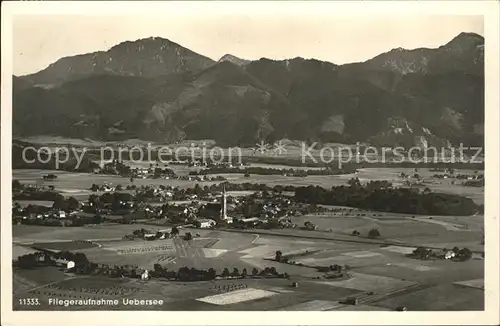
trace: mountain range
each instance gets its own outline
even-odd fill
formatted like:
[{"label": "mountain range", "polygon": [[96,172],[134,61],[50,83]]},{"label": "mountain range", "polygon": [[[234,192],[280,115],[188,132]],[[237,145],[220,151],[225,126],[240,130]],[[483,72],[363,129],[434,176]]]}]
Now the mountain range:
[{"label": "mountain range", "polygon": [[271,141],[284,138],[311,141],[351,143],[359,141],[381,146],[445,145],[450,144],[482,145],[484,136],[484,38],[472,33],[462,33],[439,48],[393,49],[364,62],[340,65],[314,59],[294,58],[286,60],[246,60],[227,53],[217,62],[166,39],[157,37],[120,43],[109,50],[63,58],[37,73],[24,76],[13,76],[13,131],[15,137],[52,135],[101,140],[121,140],[135,138],[166,143],[187,139],[212,139],[221,145],[253,145],[260,140]]}]

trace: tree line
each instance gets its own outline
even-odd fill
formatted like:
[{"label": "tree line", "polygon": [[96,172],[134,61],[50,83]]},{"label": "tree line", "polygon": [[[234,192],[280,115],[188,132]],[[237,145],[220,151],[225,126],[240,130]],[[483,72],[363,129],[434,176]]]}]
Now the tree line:
[{"label": "tree line", "polygon": [[[88,275],[102,275],[116,278],[120,277],[139,278],[145,270],[141,269],[137,266],[125,265],[120,266],[116,265],[112,266],[104,264],[98,264],[90,261],[84,253],[78,252],[61,251],[57,253],[37,252],[19,256],[16,263],[17,267],[27,269],[45,266],[55,266],[58,264],[57,260],[73,261],[76,264],[69,271],[79,274]],[[253,268],[250,275],[245,267],[241,271],[236,267],[231,270],[226,267],[219,274],[213,267],[206,270],[186,267],[181,267],[176,271],[167,269],[157,263],[155,263],[152,270],[148,270],[148,276],[155,278],[163,278],[171,280],[186,281],[204,281],[213,280],[218,277],[223,278],[269,277],[282,278],[287,278],[290,276],[286,273],[280,273],[273,267],[266,267],[261,270]]]},{"label": "tree line", "polygon": [[357,178],[349,180],[349,186],[338,186],[327,189],[317,186],[297,187],[295,190],[295,199],[300,202],[315,204],[346,206],[361,208],[363,209],[397,213],[418,214],[445,215],[471,215],[477,212],[480,207],[474,203],[472,199],[457,195],[451,194],[434,193],[422,192],[418,189],[393,188],[389,182],[372,181],[363,186]]}]

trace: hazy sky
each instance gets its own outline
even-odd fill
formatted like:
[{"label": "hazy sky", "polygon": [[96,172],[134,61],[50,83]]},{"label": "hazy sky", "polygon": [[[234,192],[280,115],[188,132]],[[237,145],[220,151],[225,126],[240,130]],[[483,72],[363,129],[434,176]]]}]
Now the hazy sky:
[{"label": "hazy sky", "polygon": [[479,16],[393,16],[382,17],[364,16],[346,17],[323,14],[314,17],[289,13],[281,16],[275,13],[229,14],[222,13],[215,15],[178,15],[174,13],[155,16],[78,16],[60,15],[16,16],[13,20],[13,71],[15,75],[22,75],[39,71],[62,57],[108,49],[122,41],[133,40],[155,36],[166,38],[196,52],[217,60],[224,54],[229,53],[245,59],[258,59],[262,57],[281,59],[297,57],[314,58],[340,64],[366,60],[394,48],[401,47],[409,49],[421,47],[437,47],[446,43],[461,32],[473,32],[483,35],[483,18]]}]

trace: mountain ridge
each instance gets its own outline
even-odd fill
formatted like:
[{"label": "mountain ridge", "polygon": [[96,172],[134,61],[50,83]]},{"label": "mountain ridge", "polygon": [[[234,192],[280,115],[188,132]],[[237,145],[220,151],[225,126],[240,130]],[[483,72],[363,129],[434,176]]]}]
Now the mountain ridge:
[{"label": "mountain ridge", "polygon": [[[255,144],[256,140],[290,139],[346,142],[367,141],[379,144],[437,144],[463,141],[475,144],[483,143],[484,115],[484,38],[474,33],[461,33],[445,44],[435,49],[422,48],[411,50],[396,48],[363,62],[341,65],[315,59],[294,58],[281,60],[263,58],[251,61],[226,54],[217,62],[163,38],[151,38],[122,42],[105,51],[62,58],[40,72],[25,76],[13,76],[13,132],[18,136],[47,134],[102,139],[124,139],[132,137],[158,141],[176,141],[184,139],[213,139],[222,144]],[[402,123],[414,130],[428,130],[411,136],[400,131]]]}]

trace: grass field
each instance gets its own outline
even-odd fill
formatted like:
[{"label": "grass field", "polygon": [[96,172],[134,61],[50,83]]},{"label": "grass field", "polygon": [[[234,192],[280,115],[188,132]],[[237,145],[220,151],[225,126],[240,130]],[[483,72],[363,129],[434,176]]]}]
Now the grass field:
[{"label": "grass field", "polygon": [[[129,298],[165,299],[164,305],[147,309],[177,310],[393,310],[398,306],[407,305],[410,310],[481,310],[484,306],[484,291],[481,287],[481,281],[484,277],[484,260],[477,257],[465,262],[437,260],[419,261],[405,256],[417,246],[425,245],[438,248],[467,247],[473,250],[485,250],[481,243],[484,216],[465,217],[415,216],[357,211],[347,217],[332,213],[294,217],[293,222],[301,226],[307,221],[318,225],[318,231],[307,231],[296,229],[271,230],[256,235],[250,230],[243,232],[227,232],[223,230],[181,230],[181,235],[185,232],[199,233],[200,237],[188,242],[181,239],[152,241],[124,241],[122,236],[142,227],[153,232],[166,226],[137,225],[102,225],[73,228],[13,225],[13,258],[32,251],[29,246],[34,243],[47,249],[82,251],[94,262],[115,265],[129,264],[151,269],[156,262],[173,271],[185,266],[203,269],[214,268],[220,273],[223,268],[233,269],[274,267],[280,272],[287,272],[292,279],[243,279],[188,283],[153,280],[147,282],[91,276],[76,278],[57,269],[45,268],[38,270],[15,270],[13,282],[15,299],[31,290],[41,297],[79,298],[104,296],[119,299],[125,293]],[[64,194],[86,199],[92,183],[131,184],[128,179],[115,176],[94,175],[56,171],[23,170],[14,172],[14,178],[26,183],[53,185]],[[248,179],[239,174],[225,174],[231,183],[253,182],[271,185],[318,185],[328,188],[346,183],[354,175],[294,177],[251,175]],[[270,260],[278,249],[299,263],[313,266],[350,265],[352,278],[335,281],[323,279],[323,274],[311,267],[285,264]],[[371,303],[358,306],[347,306],[337,303],[343,298],[372,291],[376,294],[400,290],[413,283],[419,287],[386,297],[382,296]],[[483,203],[483,189],[451,185],[447,179],[438,184],[425,185],[433,190],[467,195],[479,203]],[[371,180],[386,180],[398,182],[400,173],[414,171],[409,169],[362,169],[357,176],[364,182]],[[192,188],[194,181],[136,179],[134,185],[160,184]],[[371,228],[378,228],[382,238],[374,240],[365,238]],[[46,173],[55,173],[60,177],[55,181],[40,181],[41,176]],[[421,168],[419,172],[425,178],[434,173]],[[97,245],[80,243],[73,240],[93,240]],[[71,309],[44,305],[43,309]],[[292,280],[301,283],[298,288],[291,288]],[[180,173],[188,173],[189,169],[176,167]],[[350,236],[353,230],[360,232],[360,237]],[[112,309],[135,309],[130,307],[120,306]],[[89,293],[89,287],[96,291],[101,294]],[[380,246],[386,241],[390,241],[391,245]]]},{"label": "grass field", "polygon": [[[214,268],[220,273],[224,267],[243,269],[274,267],[280,272],[286,272],[291,276],[291,280],[277,279],[240,279],[193,283],[151,280],[147,282],[91,276],[74,278],[52,268],[37,270],[14,270],[14,288],[15,298],[29,291],[42,298],[96,298],[100,296],[112,298],[165,298],[163,306],[148,307],[147,310],[279,310],[347,310],[351,309],[368,310],[391,310],[406,302],[411,309],[427,309],[427,302],[420,306],[412,295],[425,298],[430,295],[417,289],[412,292],[402,292],[402,299],[384,297],[384,293],[404,290],[407,286],[417,283],[433,288],[443,283],[454,286],[444,288],[455,291],[455,287],[483,291],[477,288],[484,269],[483,262],[475,259],[462,263],[447,261],[418,261],[406,257],[400,246],[380,247],[380,245],[291,238],[207,230],[200,230],[201,237],[192,241],[177,239],[161,241],[141,241],[103,240],[107,236],[116,236],[118,231],[126,231],[131,226],[121,225],[115,230],[114,226],[104,226],[73,229],[71,238],[80,238],[84,235],[102,239],[101,246],[78,250],[83,252],[94,262],[115,265],[129,264],[151,269],[154,263],[159,263],[170,270],[185,266],[205,269]],[[313,268],[279,263],[268,259],[273,257],[276,250],[286,253],[302,253],[295,261],[314,266],[338,264],[351,266],[352,278],[335,281],[322,279],[322,274]],[[32,227],[16,226],[14,240],[20,235],[33,238],[42,237],[50,233],[52,238],[70,237],[65,228],[55,228],[51,231],[38,233]],[[382,297],[376,302],[354,308],[337,303],[351,295],[361,295],[371,290]],[[457,293],[462,299],[454,299],[447,309],[457,309],[455,305],[463,306],[467,290],[459,289]],[[66,310],[71,308],[46,306],[40,308]],[[290,286],[292,281],[298,281],[300,285],[297,289]],[[137,309],[121,305],[111,309]],[[212,243],[211,239],[219,239],[211,248],[204,248]],[[455,285],[451,282],[466,282],[461,285]],[[84,306],[72,309],[89,309]],[[125,249],[135,249],[131,251],[119,252]],[[310,253],[303,256],[306,249]]]},{"label": "grass field", "polygon": [[[217,174],[225,177],[231,183],[264,183],[270,185],[289,185],[300,186],[317,185],[327,188],[340,185],[345,185],[350,178],[358,177],[362,183],[374,180],[386,180],[396,183],[401,181],[399,177],[401,172],[414,173],[413,169],[403,168],[368,168],[359,170],[358,174],[294,177],[275,175],[251,175],[245,178],[243,174]],[[53,185],[65,194],[73,196],[88,196],[90,187],[94,183],[100,184],[109,183],[116,185],[120,184],[124,186],[131,184],[129,179],[118,176],[80,173],[72,173],[61,171],[29,170],[13,170],[13,178],[23,183],[37,183],[45,185]],[[429,187],[432,191],[462,195],[471,198],[479,204],[484,204],[484,188],[479,187],[466,187],[459,184],[452,185],[450,179],[445,179],[436,184],[427,182],[424,187]],[[168,185],[186,188],[194,186],[195,181],[181,180],[141,179],[136,179],[133,184],[137,186],[144,185]],[[186,174],[199,168],[171,165],[173,169],[180,174]],[[58,175],[58,179],[54,181],[41,181],[42,174],[53,173]],[[429,178],[436,172],[431,172],[427,169],[420,169],[418,173],[424,178]],[[203,182],[203,185],[210,185],[217,182]],[[473,171],[461,171],[461,173],[473,173]],[[284,166],[276,165],[278,169]]]},{"label": "grass field", "polygon": [[418,291],[379,302],[377,306],[390,308],[398,305],[407,307],[411,311],[434,311],[484,310],[484,291],[478,289],[463,287],[451,284],[443,284]]}]

